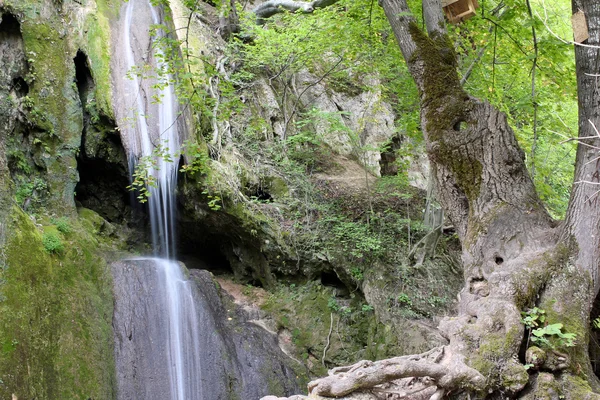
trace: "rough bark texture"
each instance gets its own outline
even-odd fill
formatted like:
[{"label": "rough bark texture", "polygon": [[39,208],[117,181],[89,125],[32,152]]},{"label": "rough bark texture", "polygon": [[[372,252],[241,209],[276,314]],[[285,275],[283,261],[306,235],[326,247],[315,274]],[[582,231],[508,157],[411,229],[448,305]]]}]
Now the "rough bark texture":
[{"label": "rough bark texture", "polygon": [[[440,202],[456,228],[462,244],[462,258],[465,269],[465,285],[460,295],[458,316],[441,320],[439,329],[450,341],[433,360],[424,356],[404,357],[372,363],[363,361],[351,367],[330,371],[330,376],[311,382],[308,390],[315,395],[338,397],[359,389],[370,388],[392,379],[426,376],[432,378],[438,389],[429,399],[440,399],[446,392],[469,393],[471,399],[521,398],[528,399],[597,399],[597,378],[591,373],[587,347],[589,331],[589,314],[593,296],[598,291],[600,240],[597,230],[600,225],[596,192],[600,187],[600,161],[596,160],[598,149],[581,145],[578,153],[576,180],[593,182],[576,184],[564,228],[558,228],[546,211],[536,192],[525,166],[524,155],[504,115],[487,103],[473,98],[463,91],[456,70],[456,60],[452,45],[445,32],[440,0],[423,0],[423,10],[428,32],[421,31],[404,0],[380,0],[420,94],[421,122]],[[554,348],[538,349],[542,358],[528,371],[519,356],[521,347],[528,342],[520,312],[534,306],[546,309],[548,324],[562,323],[565,332],[577,334],[576,345],[568,350],[555,341]],[[598,48],[578,47],[577,52],[580,98],[580,128],[582,137],[597,136],[593,139],[583,139],[584,143],[599,146],[600,140],[593,127],[599,125],[598,114],[597,77],[585,74],[598,74]],[[573,9],[584,9],[590,28],[590,43],[597,44],[600,24],[600,4],[591,0],[574,0]],[[419,398],[409,395],[401,398]]]},{"label": "rough bark texture", "polygon": [[572,236],[578,248],[576,260],[576,265],[583,270],[591,274],[594,286],[594,296],[600,289],[600,270],[597,265],[600,258],[600,237],[597,233],[600,222],[600,215],[598,211],[600,202],[600,162],[599,153],[600,143],[600,135],[597,130],[600,126],[600,96],[598,96],[600,67],[598,60],[600,49],[591,46],[600,46],[600,3],[595,1],[573,0],[573,12],[583,10],[586,16],[590,38],[585,42],[588,46],[575,46],[579,105],[579,138],[590,138],[581,140],[577,153],[575,179],[565,226],[565,236]]}]

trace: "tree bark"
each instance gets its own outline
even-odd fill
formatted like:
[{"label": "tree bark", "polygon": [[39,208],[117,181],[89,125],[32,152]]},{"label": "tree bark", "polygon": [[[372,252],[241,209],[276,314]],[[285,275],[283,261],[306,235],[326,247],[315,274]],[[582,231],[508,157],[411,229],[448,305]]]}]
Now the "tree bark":
[{"label": "tree bark", "polygon": [[600,63],[600,2],[589,0],[572,0],[573,13],[581,10],[585,12],[590,38],[584,43],[589,46],[575,46],[579,107],[579,134],[580,142],[577,153],[575,177],[565,225],[565,239],[572,238],[578,249],[575,262],[577,266],[591,275],[593,282],[593,294],[597,296],[600,289],[600,270],[598,266],[600,258],[600,235],[598,231],[600,224],[600,192],[600,158],[600,135],[598,131],[600,127],[600,97],[598,93],[600,81]]}]

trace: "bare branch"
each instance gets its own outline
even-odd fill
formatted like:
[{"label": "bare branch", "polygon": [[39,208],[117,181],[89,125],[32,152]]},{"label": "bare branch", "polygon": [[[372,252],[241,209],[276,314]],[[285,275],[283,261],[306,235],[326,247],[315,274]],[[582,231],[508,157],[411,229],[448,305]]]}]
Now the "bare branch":
[{"label": "bare branch", "polygon": [[299,11],[305,13],[312,13],[317,8],[322,8],[328,6],[337,2],[339,0],[317,0],[309,2],[304,1],[284,0],[268,0],[255,7],[253,11],[257,17],[259,25],[260,24],[264,23],[264,20],[276,14],[284,12],[295,12]]}]

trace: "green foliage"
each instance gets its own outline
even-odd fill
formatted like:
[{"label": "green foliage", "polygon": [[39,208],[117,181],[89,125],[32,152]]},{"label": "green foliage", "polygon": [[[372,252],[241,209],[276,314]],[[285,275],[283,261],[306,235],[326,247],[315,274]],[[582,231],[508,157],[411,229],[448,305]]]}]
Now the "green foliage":
[{"label": "green foliage", "polygon": [[46,182],[42,179],[38,177],[34,178],[31,180],[22,176],[18,176],[15,178],[16,184],[16,188],[15,197],[18,204],[25,207],[27,205],[34,209],[41,207],[48,194],[48,187]]},{"label": "green foliage", "polygon": [[535,307],[525,312],[522,312],[522,323],[527,327],[525,328],[531,329],[536,328],[545,322],[546,318],[544,310],[537,308],[539,307]]},{"label": "green foliage", "polygon": [[[300,285],[278,286],[261,307],[272,315],[279,329],[284,329],[291,333],[296,358],[305,359],[323,356],[323,351],[328,342],[329,330],[333,329],[334,334],[329,337],[329,348],[324,361],[326,366],[343,365],[358,359],[379,359],[398,354],[398,341],[394,332],[377,321],[371,306],[365,303],[363,298],[356,296],[350,298],[336,296],[333,289],[310,280]],[[321,362],[312,362],[308,364],[311,375],[327,373]],[[333,325],[330,323],[333,316]]]},{"label": "green foliage", "polygon": [[340,220],[336,218],[330,218],[325,221],[333,223],[332,230],[335,242],[339,244],[344,252],[357,259],[361,259],[367,256],[376,257],[382,254],[382,247],[381,240],[376,236],[372,234],[369,226],[363,223]]},{"label": "green foliage", "polygon": [[331,296],[328,300],[327,305],[328,309],[332,311],[333,312],[338,312],[340,309],[340,307],[335,297],[336,296]]},{"label": "green foliage", "polygon": [[51,231],[49,232],[45,232],[42,237],[42,241],[45,251],[52,254],[60,254],[64,249],[64,245],[61,239],[57,233]]},{"label": "green foliage", "polygon": [[142,157],[138,160],[132,175],[132,184],[127,187],[128,190],[138,192],[137,199],[142,203],[147,202],[148,198],[151,194],[151,188],[156,188],[158,183],[157,182],[156,173],[160,168],[161,161],[167,163],[173,162],[174,158],[170,153],[165,140],[165,143],[161,143],[155,146],[151,155]]},{"label": "green foliage", "polygon": [[[184,142],[179,153],[172,154],[166,144],[158,144],[153,150],[152,155],[141,157],[136,164],[132,177],[132,182],[127,189],[138,193],[137,198],[140,203],[146,203],[151,194],[151,189],[156,188],[158,184],[155,172],[159,171],[161,163],[171,163],[176,161],[183,155],[189,162],[181,167],[180,172],[185,173],[191,177],[202,176],[208,174],[210,160],[205,148],[196,142],[189,140]],[[209,196],[213,205],[211,208],[221,199],[216,200],[211,196]]]},{"label": "green foliage", "polygon": [[9,164],[13,170],[20,172],[26,175],[30,175],[32,173],[32,169],[31,165],[23,151],[19,149],[14,147],[14,141],[8,141],[13,142],[11,148],[8,149],[6,154]]},{"label": "green foliage", "polygon": [[189,163],[185,164],[181,167],[180,172],[184,173],[192,177],[199,175],[206,175],[210,170],[209,166],[210,160],[206,149],[207,148],[194,141],[188,140],[183,143],[181,154],[184,155],[186,160],[189,160]]},{"label": "green foliage", "polygon": [[210,209],[214,211],[219,211],[222,207],[220,203],[222,199],[218,196],[209,194],[210,193],[206,190],[205,190],[201,193],[207,196],[208,201],[207,204]]},{"label": "green foliage", "polygon": [[403,293],[402,293],[396,297],[396,302],[401,305],[410,306],[412,306],[412,302],[410,298],[407,294]]},{"label": "green foliage", "polygon": [[576,333],[563,332],[563,323],[546,324],[546,318],[545,311],[536,307],[535,307],[522,313],[522,322],[529,332],[529,339],[537,345],[553,349],[559,347],[575,347]]},{"label": "green foliage", "polygon": [[58,231],[64,234],[68,234],[72,232],[72,228],[70,224],[68,219],[66,217],[62,217],[60,218],[52,218],[51,221],[54,225],[56,225]]}]

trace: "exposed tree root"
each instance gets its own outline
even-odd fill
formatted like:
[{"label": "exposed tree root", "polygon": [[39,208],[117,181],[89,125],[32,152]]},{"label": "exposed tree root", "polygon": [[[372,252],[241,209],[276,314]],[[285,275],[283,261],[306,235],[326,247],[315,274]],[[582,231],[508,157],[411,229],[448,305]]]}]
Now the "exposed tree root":
[{"label": "exposed tree root", "polygon": [[350,366],[335,368],[329,371],[329,376],[312,381],[308,385],[309,393],[322,396],[335,397],[343,396],[357,390],[364,389],[369,389],[387,382],[403,378],[430,377],[438,389],[435,393],[440,393],[445,389],[468,388],[474,390],[482,390],[486,380],[479,372],[465,365],[461,356],[453,354],[446,345],[419,355],[404,356],[373,362],[364,360]]}]

